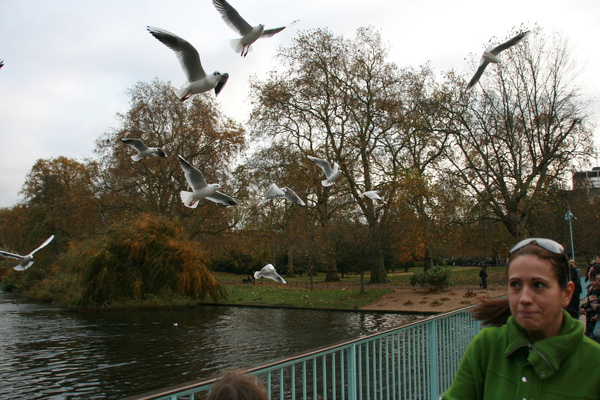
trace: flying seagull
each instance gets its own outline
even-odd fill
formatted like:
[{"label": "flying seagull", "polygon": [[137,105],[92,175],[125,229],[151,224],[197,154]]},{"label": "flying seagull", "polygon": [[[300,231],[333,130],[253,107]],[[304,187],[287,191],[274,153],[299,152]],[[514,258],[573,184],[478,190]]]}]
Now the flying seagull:
[{"label": "flying seagull", "polygon": [[[242,37],[238,39],[234,39],[229,42],[236,53],[240,53],[241,57],[246,57],[248,52],[252,50],[251,45],[260,38],[268,38],[284,30],[288,26],[265,30],[265,26],[261,24],[253,27],[240,16],[236,9],[231,6],[226,0],[213,0],[213,4],[221,15],[222,18],[230,28],[239,33]],[[299,20],[296,20],[287,26],[295,24]]]},{"label": "flying seagull", "polygon": [[378,190],[373,190],[369,191],[366,191],[358,195],[362,197],[367,197],[373,200],[381,203],[385,203],[383,199],[379,196],[380,191]]},{"label": "flying seagull", "polygon": [[267,265],[263,267],[260,271],[255,271],[254,273],[254,277],[255,279],[259,279],[262,277],[271,279],[283,284],[286,284],[286,282],[276,271],[272,264],[267,264]]},{"label": "flying seagull", "polygon": [[142,140],[138,139],[129,138],[125,138],[120,140],[126,144],[138,151],[138,153],[131,156],[131,159],[136,162],[142,159],[152,155],[159,156],[165,158],[167,157],[167,155],[162,148],[152,147],[147,147]]},{"label": "flying seagull", "polygon": [[284,197],[291,202],[302,207],[305,207],[306,205],[303,200],[300,199],[293,190],[288,187],[285,187],[281,189],[284,193],[285,195]]},{"label": "flying seagull", "polygon": [[5,251],[0,251],[0,255],[10,258],[16,259],[21,261],[19,265],[15,266],[14,269],[18,271],[23,271],[31,267],[34,262],[32,261],[34,253],[41,249],[51,242],[54,238],[54,235],[52,235],[43,243],[37,248],[28,254],[24,256],[7,252]]},{"label": "flying seagull", "polygon": [[184,191],[180,192],[181,199],[185,206],[191,208],[197,208],[199,200],[205,198],[214,202],[229,205],[237,205],[238,203],[230,197],[216,190],[222,187],[217,183],[208,185],[202,173],[197,169],[189,164],[182,156],[178,155],[182,169],[184,171],[186,180],[193,191],[194,192]]},{"label": "flying seagull", "polygon": [[506,42],[497,46],[498,47],[493,48],[490,46],[485,50],[481,58],[479,67],[470,81],[467,86],[466,90],[468,93],[479,80],[488,64],[491,63],[499,63],[499,53],[517,44],[523,40],[530,35],[531,31],[527,31],[519,34],[514,37]]},{"label": "flying seagull", "polygon": [[4,65],[4,61],[2,60],[0,60],[0,67],[1,69]]},{"label": "flying seagull", "polygon": [[273,199],[285,197],[285,194],[283,190],[278,187],[275,183],[272,183],[269,187],[266,194],[265,194],[263,198],[260,202],[259,205],[261,205]]},{"label": "flying seagull", "polygon": [[175,93],[180,100],[184,101],[194,95],[215,89],[215,95],[218,95],[226,83],[229,77],[229,73],[221,73],[217,71],[210,75],[206,74],[202,66],[198,52],[189,42],[170,32],[159,28],[147,26],[147,29],[153,36],[175,52],[186,75],[188,83],[187,87],[175,91]]},{"label": "flying seagull", "polygon": [[341,174],[341,171],[339,171],[339,167],[337,163],[334,163],[333,169],[330,165],[328,161],[315,157],[311,156],[307,156],[308,159],[313,162],[321,168],[322,168],[326,176],[326,179],[321,181],[322,185],[328,187],[334,184],[336,179],[338,179]]}]

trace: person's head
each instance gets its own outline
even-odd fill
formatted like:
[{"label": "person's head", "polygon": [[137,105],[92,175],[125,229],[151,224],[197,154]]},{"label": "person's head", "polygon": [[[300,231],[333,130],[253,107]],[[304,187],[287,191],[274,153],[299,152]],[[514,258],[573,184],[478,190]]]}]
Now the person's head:
[{"label": "person's head", "polygon": [[597,274],[594,280],[591,281],[591,286],[593,290],[599,290],[600,288],[600,274]]},{"label": "person's head", "polygon": [[596,264],[600,264],[600,254],[598,257],[597,255],[594,259],[594,261]]},{"label": "person's head", "polygon": [[574,259],[570,259],[569,261],[569,265],[575,268],[577,267],[576,264],[575,260]]},{"label": "person's head", "polygon": [[255,379],[244,375],[237,371],[230,371],[217,380],[214,385],[207,400],[267,400],[267,396],[262,386],[256,383]]},{"label": "person's head", "polygon": [[563,248],[560,244],[550,239],[538,238],[532,238],[521,241],[511,249],[510,253],[508,271],[508,298],[510,310],[517,323],[527,331],[530,338],[533,342],[560,333],[563,321],[563,308],[568,305],[573,294],[574,286],[570,281],[569,264]]}]

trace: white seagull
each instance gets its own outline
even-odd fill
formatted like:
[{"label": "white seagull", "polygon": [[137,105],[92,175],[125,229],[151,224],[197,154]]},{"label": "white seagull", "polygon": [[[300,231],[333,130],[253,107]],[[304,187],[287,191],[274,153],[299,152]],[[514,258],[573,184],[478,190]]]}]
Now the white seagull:
[{"label": "white seagull", "polygon": [[[234,39],[229,42],[236,53],[240,53],[241,56],[246,57],[248,52],[252,50],[251,45],[260,38],[268,38],[284,30],[288,26],[265,30],[265,26],[261,24],[253,27],[240,16],[236,9],[231,6],[226,0],[213,0],[213,4],[221,15],[222,18],[230,28],[239,33],[243,37],[239,39]],[[287,26],[295,24],[299,20],[296,20]]]},{"label": "white seagull", "polygon": [[5,251],[0,251],[0,255],[10,258],[16,259],[21,261],[19,265],[15,266],[14,269],[18,271],[23,271],[31,267],[34,262],[32,261],[34,253],[41,249],[51,242],[54,238],[54,235],[52,235],[43,243],[37,248],[28,254],[24,256],[7,252]]},{"label": "white seagull", "polygon": [[267,265],[263,267],[260,271],[255,271],[254,273],[254,277],[255,279],[259,279],[262,277],[271,279],[283,284],[286,284],[286,282],[276,271],[272,264],[267,264]]},{"label": "white seagull", "polygon": [[307,156],[308,159],[313,162],[321,168],[322,168],[326,176],[326,179],[321,181],[322,185],[326,187],[332,186],[339,177],[341,175],[341,171],[339,171],[339,167],[337,163],[334,163],[333,169],[330,165],[328,161],[315,157],[311,156]]},{"label": "white seagull", "polygon": [[274,183],[272,183],[269,187],[266,194],[265,194],[263,198],[258,205],[262,205],[267,202],[273,199],[285,197],[285,192],[281,189]]},{"label": "white seagull", "polygon": [[120,140],[126,144],[138,151],[138,153],[131,156],[131,159],[136,162],[142,159],[153,155],[165,158],[168,157],[162,148],[152,147],[147,147],[142,140],[138,139],[129,138],[125,138]]},{"label": "white seagull", "polygon": [[288,187],[285,187],[281,189],[284,193],[285,195],[284,197],[291,202],[302,207],[306,206],[306,205],[303,200],[299,198],[293,190]]},{"label": "white seagull", "polygon": [[185,175],[186,180],[193,192],[185,191],[180,192],[181,199],[185,206],[191,208],[197,208],[199,200],[205,198],[214,202],[229,205],[237,205],[238,203],[230,197],[216,190],[222,187],[218,183],[212,184],[207,184],[203,175],[199,170],[192,166],[182,157],[178,155],[179,160]]},{"label": "white seagull", "polygon": [[530,35],[531,31],[527,31],[519,34],[514,37],[506,42],[497,46],[498,47],[493,48],[490,46],[485,50],[481,58],[479,67],[470,81],[467,86],[466,91],[468,93],[479,80],[488,64],[491,63],[499,63],[499,53],[517,44],[523,40]]},{"label": "white seagull", "polygon": [[373,190],[369,191],[366,191],[358,195],[362,197],[367,197],[373,200],[373,201],[377,201],[381,203],[385,203],[383,199],[379,196],[380,191],[378,190]]},{"label": "white seagull", "polygon": [[193,95],[209,91],[214,88],[215,90],[215,95],[218,95],[226,83],[229,77],[229,73],[221,73],[217,71],[210,75],[206,74],[202,66],[198,52],[189,42],[170,32],[159,28],[147,26],[147,29],[153,36],[175,52],[186,75],[188,83],[187,87],[175,91],[175,93],[180,100],[185,101]]}]

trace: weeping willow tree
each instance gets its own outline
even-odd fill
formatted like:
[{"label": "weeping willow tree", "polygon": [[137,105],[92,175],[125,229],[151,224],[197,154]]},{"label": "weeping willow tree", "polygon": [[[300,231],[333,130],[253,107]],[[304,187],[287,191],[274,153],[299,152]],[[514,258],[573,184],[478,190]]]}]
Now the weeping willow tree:
[{"label": "weeping willow tree", "polygon": [[203,300],[208,297],[215,301],[226,293],[207,268],[207,258],[194,242],[182,239],[182,230],[176,225],[165,218],[143,214],[135,220],[113,225],[102,235],[95,238],[71,244],[69,251],[60,258],[57,263],[60,269],[57,280],[71,279],[72,283],[67,290],[76,291],[71,296],[71,305],[82,307],[102,307],[134,300],[149,300],[153,299],[166,300],[181,297]]}]

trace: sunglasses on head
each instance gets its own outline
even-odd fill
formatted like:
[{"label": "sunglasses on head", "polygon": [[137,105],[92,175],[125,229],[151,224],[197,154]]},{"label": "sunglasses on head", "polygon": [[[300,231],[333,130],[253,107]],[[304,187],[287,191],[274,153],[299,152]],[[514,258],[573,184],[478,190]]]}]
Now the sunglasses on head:
[{"label": "sunglasses on head", "polygon": [[521,241],[516,244],[508,253],[512,253],[530,244],[535,244],[553,253],[558,254],[564,254],[564,249],[562,245],[553,240],[544,238],[529,238]]},{"label": "sunglasses on head", "polygon": [[534,244],[557,255],[564,255],[565,262],[567,275],[566,275],[568,282],[570,279],[570,266],[562,245],[555,241],[550,239],[542,238],[529,238],[521,241],[516,244],[509,252],[511,254],[516,251],[517,251],[530,244]]}]

